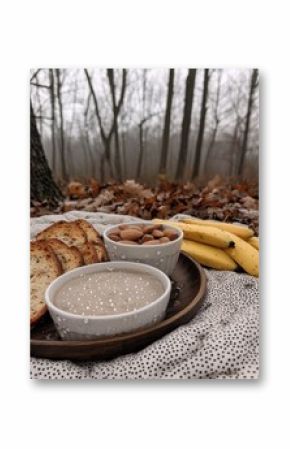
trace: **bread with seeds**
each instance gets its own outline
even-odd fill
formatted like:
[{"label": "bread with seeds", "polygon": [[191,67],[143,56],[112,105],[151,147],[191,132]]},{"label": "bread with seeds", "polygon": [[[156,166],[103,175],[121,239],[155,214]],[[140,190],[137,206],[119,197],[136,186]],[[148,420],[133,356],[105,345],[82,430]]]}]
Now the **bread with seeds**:
[{"label": "bread with seeds", "polygon": [[101,236],[92,225],[92,224],[87,221],[83,219],[79,219],[74,221],[85,233],[88,241],[95,242],[102,242],[101,237]]},{"label": "bread with seeds", "polygon": [[42,316],[46,313],[47,309],[44,299],[45,292],[50,283],[62,273],[62,268],[60,263],[53,251],[47,244],[46,242],[40,241],[32,241],[30,247],[30,293],[31,291],[30,300],[30,324],[33,325],[37,323]]},{"label": "bread with seeds", "polygon": [[85,265],[91,264],[99,262],[98,254],[95,246],[93,242],[88,242],[79,247],[79,249],[83,257]]},{"label": "bread with seeds", "polygon": [[74,246],[69,246],[60,240],[56,239],[50,239],[46,241],[49,246],[54,252],[59,260],[62,266],[63,271],[66,272],[78,267],[83,266],[84,262],[82,255],[78,248]]},{"label": "bread with seeds", "polygon": [[36,239],[39,240],[57,239],[60,240],[69,246],[80,246],[87,242],[87,238],[85,232],[81,228],[81,227],[74,222],[68,222],[60,221],[62,222],[57,222],[53,224],[36,235]]},{"label": "bread with seeds", "polygon": [[104,262],[109,260],[104,244],[96,244],[95,246],[94,244],[97,254],[97,256],[98,262]]}]

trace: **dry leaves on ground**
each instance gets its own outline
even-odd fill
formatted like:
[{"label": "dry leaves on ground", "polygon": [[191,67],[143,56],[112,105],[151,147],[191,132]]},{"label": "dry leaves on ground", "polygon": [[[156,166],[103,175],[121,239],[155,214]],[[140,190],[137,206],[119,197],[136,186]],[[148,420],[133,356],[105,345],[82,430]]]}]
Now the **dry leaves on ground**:
[{"label": "dry leaves on ground", "polygon": [[193,183],[178,184],[165,181],[160,181],[157,187],[150,189],[130,179],[120,184],[113,182],[101,186],[95,181],[91,181],[86,185],[74,182],[68,184],[66,191],[66,198],[57,208],[51,209],[46,202],[40,203],[34,201],[31,205],[31,216],[40,216],[46,214],[67,212],[73,210],[83,210],[93,212],[101,212],[132,215],[143,219],[162,218],[169,218],[178,213],[187,214],[201,218],[232,222],[239,222],[251,226],[258,236],[259,211],[258,188],[257,183],[225,181],[217,175],[205,185],[198,186]]}]

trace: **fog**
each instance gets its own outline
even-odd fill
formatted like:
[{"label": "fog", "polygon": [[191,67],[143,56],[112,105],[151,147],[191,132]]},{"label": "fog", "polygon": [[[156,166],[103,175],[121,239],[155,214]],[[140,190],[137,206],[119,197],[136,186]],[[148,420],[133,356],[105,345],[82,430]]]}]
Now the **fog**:
[{"label": "fog", "polygon": [[[105,148],[96,114],[95,106],[84,69],[35,69],[31,71],[31,97],[34,112],[47,159],[56,179],[87,179],[91,177],[106,180],[111,176],[107,165],[104,161]],[[127,69],[126,87],[122,106],[117,121],[120,144],[121,174],[122,179],[136,178],[151,185],[158,176],[166,107],[169,69],[137,69]],[[246,125],[252,69],[210,69],[204,132],[202,144],[199,177],[206,177],[215,174],[226,176],[237,176]],[[174,90],[171,108],[169,140],[166,162],[166,175],[171,181],[175,179],[176,168],[180,153],[180,140],[183,119],[186,81],[188,69],[174,69]],[[199,128],[204,87],[204,69],[198,69],[196,73],[187,154],[182,180],[191,180]],[[112,104],[112,94],[108,80],[107,69],[88,69],[98,103],[100,116],[105,133],[109,133],[114,119]],[[257,178],[258,174],[259,105],[258,88],[253,96],[243,173],[244,177]],[[120,98],[122,81],[122,69],[115,69],[113,73],[116,99]],[[114,174],[116,175],[116,140],[112,139],[110,150]],[[63,164],[67,172],[65,177]],[[140,162],[140,151],[143,157]]]}]

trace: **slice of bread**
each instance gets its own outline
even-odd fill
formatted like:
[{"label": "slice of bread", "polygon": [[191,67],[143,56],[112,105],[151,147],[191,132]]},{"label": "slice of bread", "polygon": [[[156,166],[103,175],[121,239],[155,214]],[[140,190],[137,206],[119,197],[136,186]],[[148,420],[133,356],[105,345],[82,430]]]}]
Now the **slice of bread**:
[{"label": "slice of bread", "polygon": [[101,236],[89,222],[83,219],[79,219],[74,221],[85,233],[88,241],[95,242],[102,242]]},{"label": "slice of bread", "polygon": [[60,262],[62,266],[63,271],[66,272],[78,267],[83,266],[84,262],[81,252],[74,246],[68,246],[63,242],[57,239],[50,239],[45,241],[56,255]]},{"label": "slice of bread", "polygon": [[104,262],[109,260],[108,257],[104,244],[96,244],[94,245],[97,253],[98,262]]},{"label": "slice of bread", "polygon": [[93,242],[87,242],[78,248],[82,254],[84,261],[85,265],[91,264],[99,262],[98,255],[96,248]]},{"label": "slice of bread", "polygon": [[46,240],[55,238],[62,241],[69,246],[77,246],[82,245],[87,242],[87,238],[85,232],[74,222],[68,222],[60,221],[62,222],[57,222],[53,224],[36,235],[36,240]]},{"label": "slice of bread", "polygon": [[61,264],[52,250],[44,241],[32,241],[30,247],[30,286],[31,290],[30,305],[30,321],[31,325],[36,324],[39,319],[46,313],[47,309],[44,299],[45,290],[53,280],[57,278],[62,272]]}]

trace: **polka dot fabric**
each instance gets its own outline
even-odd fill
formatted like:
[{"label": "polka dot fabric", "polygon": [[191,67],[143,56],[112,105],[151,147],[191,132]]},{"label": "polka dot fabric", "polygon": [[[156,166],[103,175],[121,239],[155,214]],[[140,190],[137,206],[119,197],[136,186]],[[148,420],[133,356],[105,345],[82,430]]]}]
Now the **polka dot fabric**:
[{"label": "polka dot fabric", "polygon": [[[81,362],[77,363],[66,360],[59,361],[31,358],[31,379],[127,379],[131,380],[146,379],[257,379],[259,374],[259,300],[258,279],[244,274],[207,270],[208,284],[208,291],[204,302],[198,314],[187,324],[179,328],[137,353],[122,356],[110,361],[102,362]],[[94,224],[95,220],[101,223],[98,214],[89,214],[78,212],[77,216],[83,216]],[[107,214],[101,214],[103,220],[108,221],[113,219]],[[57,219],[64,219],[66,216],[57,216]],[[114,216],[114,220],[118,217],[119,221],[121,216]],[[41,217],[42,221],[47,217]]]}]

